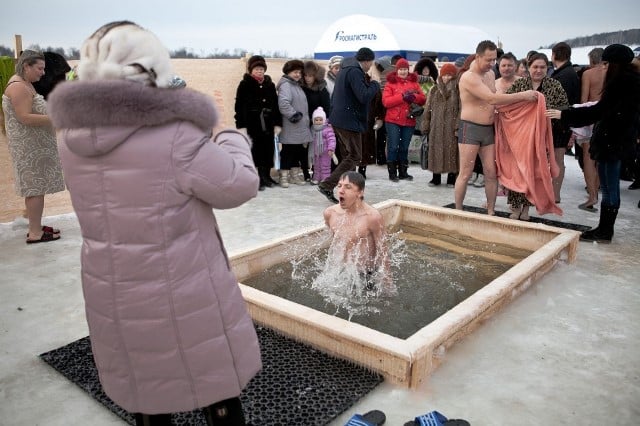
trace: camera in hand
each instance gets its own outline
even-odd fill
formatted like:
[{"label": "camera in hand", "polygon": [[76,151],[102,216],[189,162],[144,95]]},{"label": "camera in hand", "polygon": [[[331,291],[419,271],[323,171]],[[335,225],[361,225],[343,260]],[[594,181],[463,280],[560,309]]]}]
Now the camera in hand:
[{"label": "camera in hand", "polygon": [[424,111],[423,107],[417,104],[412,103],[409,107],[409,111],[407,115],[407,118],[414,119],[422,115]]}]

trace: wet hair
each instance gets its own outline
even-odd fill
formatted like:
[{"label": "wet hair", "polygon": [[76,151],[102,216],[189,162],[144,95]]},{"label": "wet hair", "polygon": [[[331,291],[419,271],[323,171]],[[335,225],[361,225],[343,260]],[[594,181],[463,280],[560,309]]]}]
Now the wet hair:
[{"label": "wet hair", "polygon": [[543,53],[536,53],[531,55],[528,59],[527,65],[529,68],[534,61],[542,59],[548,67],[549,61],[547,56]]},{"label": "wet hair", "polygon": [[363,176],[359,172],[355,171],[346,171],[348,172],[344,172],[340,177],[340,180],[347,178],[349,181],[351,183],[358,187],[361,191],[365,189],[365,180]]},{"label": "wet hair", "polygon": [[589,59],[592,65],[594,65],[598,64],[602,62],[602,55],[605,49],[601,48],[593,48],[588,54]]},{"label": "wet hair", "polygon": [[514,62],[517,68],[519,62],[518,61],[518,60],[512,52],[506,52],[508,53],[504,53],[498,60],[498,64],[499,63],[503,60],[510,60]]},{"label": "wet hair", "polygon": [[40,61],[45,62],[45,57],[43,53],[38,51],[30,50],[24,50],[20,55],[20,56],[16,62],[15,69],[15,73],[19,76],[24,79],[24,65],[31,66]]},{"label": "wet hair", "polygon": [[480,42],[477,46],[475,54],[480,55],[484,55],[485,51],[497,51],[497,46],[493,41],[487,40],[485,40]]},{"label": "wet hair", "polygon": [[571,47],[565,42],[561,42],[556,44],[552,47],[552,56],[555,60],[560,61],[566,61],[570,60],[571,56]]}]

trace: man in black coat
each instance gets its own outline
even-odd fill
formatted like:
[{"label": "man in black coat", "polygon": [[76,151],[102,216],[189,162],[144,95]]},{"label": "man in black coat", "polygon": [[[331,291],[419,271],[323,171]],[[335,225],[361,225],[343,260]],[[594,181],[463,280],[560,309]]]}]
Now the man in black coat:
[{"label": "man in black coat", "polygon": [[337,77],[332,96],[332,106],[329,120],[335,132],[342,158],[340,162],[330,176],[318,185],[318,189],[330,202],[339,203],[333,194],[333,190],[338,183],[340,177],[345,171],[355,170],[360,163],[362,155],[362,140],[367,124],[368,109],[372,98],[381,90],[378,82],[369,80],[365,74],[373,64],[375,56],[371,49],[364,47],[359,49],[355,57],[347,58],[343,60],[340,72]]}]

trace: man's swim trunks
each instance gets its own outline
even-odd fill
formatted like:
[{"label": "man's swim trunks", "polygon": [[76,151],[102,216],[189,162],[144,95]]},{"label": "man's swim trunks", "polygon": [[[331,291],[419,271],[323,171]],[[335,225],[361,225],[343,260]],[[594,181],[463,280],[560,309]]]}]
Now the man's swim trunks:
[{"label": "man's swim trunks", "polygon": [[493,124],[487,125],[482,125],[471,122],[461,119],[458,132],[458,142],[461,144],[477,145],[482,147],[494,144],[494,135],[495,133]]}]

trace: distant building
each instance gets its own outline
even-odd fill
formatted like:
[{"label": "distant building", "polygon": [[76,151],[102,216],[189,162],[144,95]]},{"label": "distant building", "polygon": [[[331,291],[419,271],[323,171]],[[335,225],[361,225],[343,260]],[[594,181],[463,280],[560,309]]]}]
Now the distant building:
[{"label": "distant building", "polygon": [[329,26],[323,34],[315,47],[314,54],[314,59],[325,60],[335,55],[353,56],[359,48],[365,46],[373,50],[377,57],[388,55],[400,54],[408,60],[416,61],[425,55],[441,61],[445,57],[450,61],[454,61],[461,56],[465,57],[474,52],[479,41],[492,39],[488,34],[474,27],[422,22],[398,19],[377,18],[366,15],[349,15],[338,20]]}]

